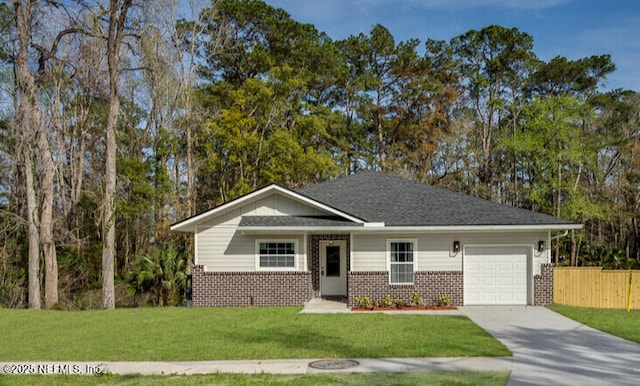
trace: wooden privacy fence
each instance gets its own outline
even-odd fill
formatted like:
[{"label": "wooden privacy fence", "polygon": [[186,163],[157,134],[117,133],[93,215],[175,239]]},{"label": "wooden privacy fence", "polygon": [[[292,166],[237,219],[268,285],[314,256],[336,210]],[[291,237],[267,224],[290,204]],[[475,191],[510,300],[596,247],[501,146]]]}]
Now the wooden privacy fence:
[{"label": "wooden privacy fence", "polygon": [[[554,272],[554,303],[582,307],[603,308],[626,309],[630,300],[630,309],[640,309],[640,270],[604,270],[600,267],[555,267]],[[630,287],[630,277],[631,279],[631,290]]]}]

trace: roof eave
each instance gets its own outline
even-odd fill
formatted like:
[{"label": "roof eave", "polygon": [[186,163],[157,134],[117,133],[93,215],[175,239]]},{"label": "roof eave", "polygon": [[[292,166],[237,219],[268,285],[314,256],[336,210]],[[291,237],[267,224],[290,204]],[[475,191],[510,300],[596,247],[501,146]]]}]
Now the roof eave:
[{"label": "roof eave", "polygon": [[544,224],[522,225],[457,225],[435,226],[368,226],[365,224],[360,226],[256,226],[238,227],[238,230],[245,234],[284,233],[307,232],[342,232],[365,233],[402,232],[406,233],[413,232],[439,233],[448,232],[485,232],[508,231],[516,232],[533,231],[552,231],[575,230],[583,228],[582,224]]},{"label": "roof eave", "polygon": [[[525,224],[517,225],[501,224],[493,225],[490,224],[486,225],[445,225],[423,226],[388,226],[384,227],[384,230],[389,231],[402,231],[407,230],[439,232],[454,231],[463,232],[486,231],[548,231],[571,230],[581,229],[584,226],[580,224]],[[375,231],[377,229],[370,229]]]}]

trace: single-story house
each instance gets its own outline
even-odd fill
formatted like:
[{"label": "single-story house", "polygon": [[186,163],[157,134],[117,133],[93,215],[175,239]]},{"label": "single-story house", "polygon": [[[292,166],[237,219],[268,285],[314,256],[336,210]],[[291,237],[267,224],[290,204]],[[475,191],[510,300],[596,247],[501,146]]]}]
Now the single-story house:
[{"label": "single-story house", "polygon": [[382,299],[387,294],[407,301],[415,290],[427,304],[435,304],[441,295],[448,297],[454,305],[544,305],[552,302],[553,276],[550,248],[554,232],[577,229],[582,226],[553,216],[500,204],[379,172],[361,172],[295,191],[274,184],[262,188],[172,225],[171,230],[194,233],[195,237],[193,276],[193,306],[232,306],[301,305],[315,297],[344,297],[352,307],[356,296],[368,296],[373,299]]}]

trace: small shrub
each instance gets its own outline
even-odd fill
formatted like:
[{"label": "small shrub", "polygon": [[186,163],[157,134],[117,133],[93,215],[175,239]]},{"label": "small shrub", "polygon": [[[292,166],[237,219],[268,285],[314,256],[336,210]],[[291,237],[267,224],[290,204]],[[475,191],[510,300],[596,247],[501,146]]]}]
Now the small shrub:
[{"label": "small shrub", "polygon": [[391,307],[394,305],[394,301],[392,299],[390,294],[386,294],[384,299],[382,302],[382,306],[385,307]]},{"label": "small shrub", "polygon": [[357,306],[363,308],[371,308],[372,306],[371,300],[370,300],[369,296],[356,296],[355,299],[354,299]]},{"label": "small shrub", "polygon": [[399,309],[406,307],[406,303],[403,299],[397,298],[395,300],[395,306]]},{"label": "small shrub", "polygon": [[439,297],[439,305],[442,306],[450,306],[451,304],[451,297],[445,294],[440,294]]},{"label": "small shrub", "polygon": [[422,299],[419,293],[415,291],[411,294],[410,303],[411,305],[415,307],[418,307],[422,305]]}]

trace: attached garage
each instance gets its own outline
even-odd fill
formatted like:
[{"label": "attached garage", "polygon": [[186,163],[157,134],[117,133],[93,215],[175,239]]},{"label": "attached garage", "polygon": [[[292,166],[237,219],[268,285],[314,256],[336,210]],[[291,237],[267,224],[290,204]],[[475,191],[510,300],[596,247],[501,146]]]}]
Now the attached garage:
[{"label": "attached garage", "polygon": [[524,305],[528,304],[529,273],[531,246],[466,246],[464,250],[463,261],[464,305]]}]

